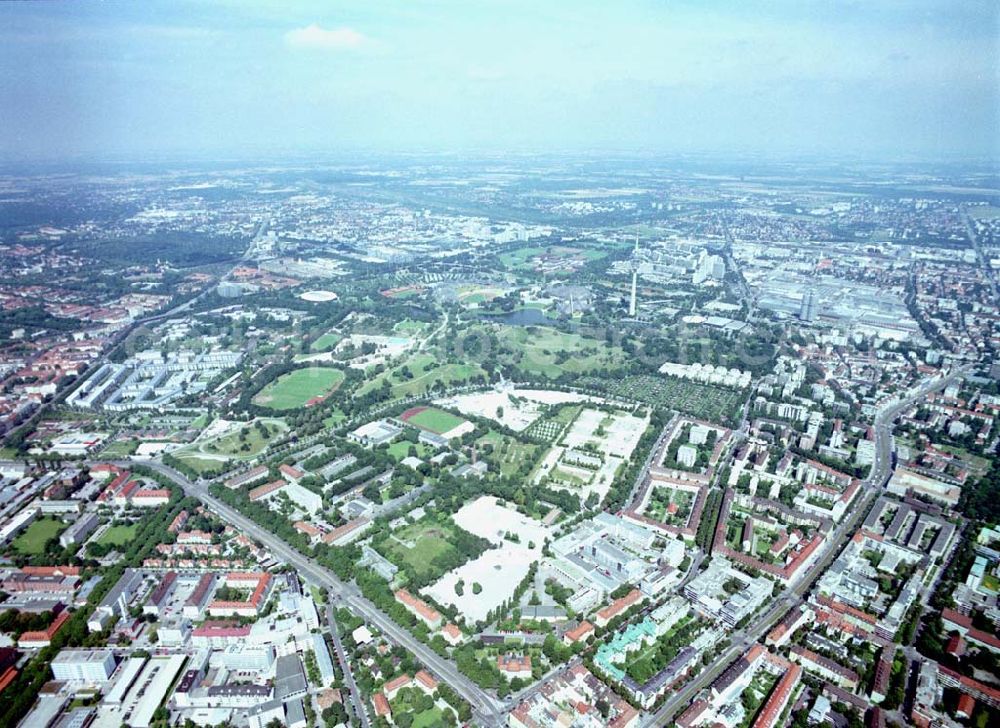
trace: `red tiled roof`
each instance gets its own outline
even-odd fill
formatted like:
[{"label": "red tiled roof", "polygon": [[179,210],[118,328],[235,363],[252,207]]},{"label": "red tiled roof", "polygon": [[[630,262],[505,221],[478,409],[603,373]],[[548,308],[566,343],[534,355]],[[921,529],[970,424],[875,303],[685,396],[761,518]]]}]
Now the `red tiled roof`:
[{"label": "red tiled roof", "polygon": [[286,481],[282,480],[275,480],[263,485],[256,487],[249,492],[249,499],[252,501],[258,500],[287,485]]},{"label": "red tiled roof", "polygon": [[20,569],[22,574],[45,576],[78,576],[80,573],[80,566],[25,566]]},{"label": "red tiled roof", "polygon": [[195,628],[192,632],[192,637],[205,637],[209,638],[220,637],[227,637],[240,638],[249,636],[251,628],[250,625],[239,626],[233,622],[205,622],[202,626]]},{"label": "red tiled roof", "polygon": [[52,637],[54,636],[70,617],[69,611],[62,611],[46,629],[37,631],[31,631],[22,633],[18,641],[21,644],[27,644],[36,642],[51,641]]},{"label": "red tiled roof", "polygon": [[13,666],[9,666],[0,678],[0,692],[6,689],[17,676],[19,672]]},{"label": "red tiled roof", "polygon": [[171,493],[169,489],[143,489],[135,492],[132,496],[133,499],[140,498],[164,498],[169,499]]},{"label": "red tiled roof", "polygon": [[435,690],[438,683],[432,675],[425,670],[420,670],[415,675],[415,679],[430,690]]},{"label": "red tiled roof", "polygon": [[799,665],[792,664],[789,669],[782,677],[770,694],[763,708],[753,724],[753,728],[770,728],[775,725],[799,679],[802,669]]},{"label": "red tiled roof", "polygon": [[386,683],[383,689],[385,693],[394,692],[408,685],[413,681],[409,674],[404,674]]},{"label": "red tiled roof", "polygon": [[594,631],[594,626],[588,621],[583,621],[576,627],[567,631],[564,635],[565,638],[572,642],[578,641]]},{"label": "red tiled roof", "polygon": [[390,715],[391,712],[388,700],[382,692],[378,692],[373,695],[373,703],[376,716],[381,716]]},{"label": "red tiled roof", "polygon": [[326,543],[331,544],[360,527],[369,522],[368,518],[357,518],[339,527],[334,529],[321,538]]},{"label": "red tiled roof", "polygon": [[531,670],[531,659],[529,655],[520,656],[514,655],[499,655],[497,658],[497,667],[502,672],[518,672]]},{"label": "red tiled roof", "polygon": [[598,612],[598,617],[606,621],[623,612],[642,598],[641,592],[637,589],[634,589],[626,595],[616,600],[609,605]]},{"label": "red tiled roof", "polygon": [[321,533],[320,529],[309,523],[302,521],[298,521],[293,524],[295,529],[311,537],[317,536]]},{"label": "red tiled roof", "polygon": [[436,610],[431,607],[425,602],[415,597],[403,588],[395,592],[396,599],[428,621],[435,621],[440,620],[441,616]]}]

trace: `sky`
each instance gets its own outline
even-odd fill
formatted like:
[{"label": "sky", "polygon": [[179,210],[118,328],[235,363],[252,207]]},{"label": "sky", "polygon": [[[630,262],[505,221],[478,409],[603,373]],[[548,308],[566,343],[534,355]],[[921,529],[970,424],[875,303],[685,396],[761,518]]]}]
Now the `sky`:
[{"label": "sky", "polygon": [[709,153],[889,160],[966,158],[990,161],[1000,158],[1000,4],[992,0],[664,0],[655,3],[626,0],[436,0],[287,2],[207,1],[0,3],[0,159],[143,158],[175,154],[195,156],[367,152],[566,152]]}]

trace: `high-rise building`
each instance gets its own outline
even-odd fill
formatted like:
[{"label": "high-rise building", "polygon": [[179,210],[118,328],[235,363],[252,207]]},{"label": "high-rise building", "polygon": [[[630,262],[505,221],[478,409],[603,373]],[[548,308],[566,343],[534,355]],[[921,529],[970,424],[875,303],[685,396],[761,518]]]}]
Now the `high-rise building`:
[{"label": "high-rise building", "polygon": [[801,321],[811,322],[815,320],[817,311],[815,292],[811,287],[804,294],[801,303],[799,317]]},{"label": "high-rise building", "polygon": [[719,256],[710,254],[704,249],[700,254],[696,263],[694,272],[692,277],[692,281],[695,285],[699,285],[708,280],[722,280],[725,276],[725,264],[724,259]]},{"label": "high-rise building", "polygon": [[51,663],[52,672],[56,680],[95,683],[106,682],[114,671],[116,665],[113,653],[109,650],[65,649],[57,654]]}]

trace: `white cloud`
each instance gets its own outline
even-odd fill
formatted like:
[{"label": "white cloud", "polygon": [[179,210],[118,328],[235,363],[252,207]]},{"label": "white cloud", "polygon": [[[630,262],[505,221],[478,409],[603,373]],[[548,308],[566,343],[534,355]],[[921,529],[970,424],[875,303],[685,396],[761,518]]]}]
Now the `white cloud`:
[{"label": "white cloud", "polygon": [[332,50],[352,50],[360,48],[370,43],[370,39],[363,34],[349,27],[326,29],[314,23],[308,26],[290,31],[285,34],[285,40],[292,47]]},{"label": "white cloud", "polygon": [[473,66],[467,69],[466,75],[469,80],[476,81],[498,81],[502,80],[507,76],[504,72],[496,68],[488,67]]}]

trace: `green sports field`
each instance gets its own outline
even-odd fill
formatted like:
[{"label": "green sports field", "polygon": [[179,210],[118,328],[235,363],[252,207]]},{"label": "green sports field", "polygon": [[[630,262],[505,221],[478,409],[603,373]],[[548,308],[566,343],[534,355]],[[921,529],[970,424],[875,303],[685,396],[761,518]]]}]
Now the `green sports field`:
[{"label": "green sports field", "polygon": [[265,386],[253,399],[254,404],[276,410],[285,410],[301,408],[306,406],[315,399],[321,399],[337,389],[345,378],[344,373],[338,369],[326,367],[307,367],[287,373]]},{"label": "green sports field", "polygon": [[466,420],[444,411],[432,407],[428,408],[414,408],[403,413],[400,419],[421,429],[438,434],[443,434],[465,423]]}]

